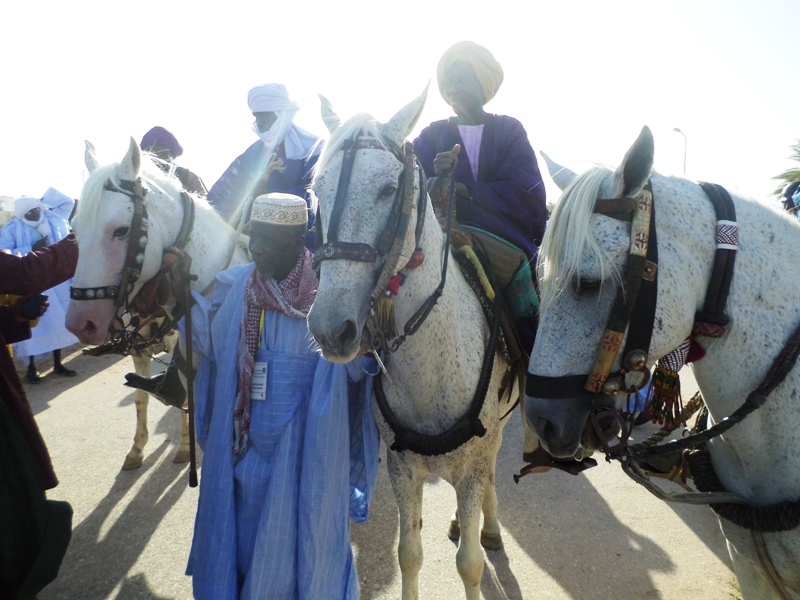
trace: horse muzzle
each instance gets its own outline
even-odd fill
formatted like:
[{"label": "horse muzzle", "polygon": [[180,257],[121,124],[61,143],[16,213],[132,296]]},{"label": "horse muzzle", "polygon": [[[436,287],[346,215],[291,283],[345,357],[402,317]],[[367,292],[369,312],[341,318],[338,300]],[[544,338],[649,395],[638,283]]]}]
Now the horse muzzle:
[{"label": "horse muzzle", "polygon": [[356,320],[340,311],[333,311],[333,314],[326,314],[314,304],[311,309],[308,316],[308,323],[309,331],[319,345],[326,360],[336,363],[346,363],[351,361],[359,354],[361,347],[361,334],[363,327],[363,323],[359,324]]},{"label": "horse muzzle", "polygon": [[619,432],[619,424],[615,418],[609,414],[604,414],[595,419],[590,419],[596,407],[598,396],[588,394],[576,397],[553,399],[526,396],[524,407],[525,417],[529,425],[536,433],[545,449],[556,458],[566,458],[574,456],[580,447],[592,451],[602,447],[604,442],[613,439]]}]

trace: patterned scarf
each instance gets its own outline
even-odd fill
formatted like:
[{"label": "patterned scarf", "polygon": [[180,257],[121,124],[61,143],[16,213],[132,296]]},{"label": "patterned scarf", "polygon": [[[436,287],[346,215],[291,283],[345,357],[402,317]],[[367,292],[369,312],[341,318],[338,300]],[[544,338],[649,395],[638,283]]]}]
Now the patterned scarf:
[{"label": "patterned scarf", "polygon": [[281,282],[277,283],[271,278],[267,278],[254,269],[247,283],[245,294],[245,304],[241,326],[238,353],[238,392],[234,412],[234,461],[240,459],[246,451],[249,437],[252,383],[256,348],[261,331],[260,326],[261,311],[275,310],[291,318],[305,319],[313,301],[318,287],[318,282],[312,268],[313,255],[305,247],[291,273]]}]

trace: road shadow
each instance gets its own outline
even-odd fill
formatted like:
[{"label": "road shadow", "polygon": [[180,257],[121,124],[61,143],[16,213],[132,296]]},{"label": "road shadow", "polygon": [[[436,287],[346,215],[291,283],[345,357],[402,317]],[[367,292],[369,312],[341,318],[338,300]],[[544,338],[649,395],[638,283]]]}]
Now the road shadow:
[{"label": "road shadow", "polygon": [[[59,577],[38,596],[42,600],[80,598],[84,600],[104,600],[110,597],[118,585],[129,591],[149,589],[146,582],[142,583],[136,576],[128,578],[128,573],[146,547],[162,520],[178,501],[189,484],[184,469],[178,469],[168,460],[161,460],[171,444],[165,441],[145,457],[143,466],[135,471],[120,471],[107,494],[84,520],[74,528],[70,545],[60,570]],[[132,497],[128,497],[130,490],[145,475],[149,475]],[[108,522],[121,502],[125,506],[109,526]],[[119,595],[118,598],[155,597],[147,594],[139,596],[137,591],[134,595]]]},{"label": "road shadow", "polygon": [[[522,479],[518,485],[507,484],[522,465],[518,445],[505,442],[497,461],[497,489],[501,523],[527,555],[553,578],[565,592],[565,597],[577,600],[605,600],[610,597],[661,598],[652,576],[657,573],[670,573],[678,570],[668,552],[653,540],[635,531],[619,520],[610,506],[586,475],[573,476],[559,471],[530,475]],[[532,590],[520,590],[515,579],[506,581],[503,572],[512,577],[504,551],[486,553],[489,562],[500,566],[496,580],[483,580],[482,589],[486,598],[511,598],[536,597]],[[655,530],[663,526],[639,508],[636,503],[646,492],[632,481],[629,511]],[[508,441],[521,438],[514,431],[522,426],[520,420],[513,420],[507,425]],[[696,536],[698,514],[685,519]],[[710,549],[719,544],[719,539],[703,539]],[[602,465],[596,468],[608,468],[616,465]],[[692,507],[679,507],[681,513]],[[702,527],[699,535],[708,535]]]},{"label": "road shadow", "polygon": [[[56,401],[63,392],[80,385],[121,361],[129,361],[133,370],[132,358],[116,355],[108,355],[96,357],[81,354],[81,345],[74,345],[62,351],[64,365],[78,373],[75,377],[65,377],[56,375],[52,373],[53,362],[52,353],[37,362],[37,368],[43,377],[39,384],[31,384],[24,381],[24,377],[27,367],[27,359],[15,358],[15,364],[29,402],[35,416],[50,407],[51,402]],[[109,392],[109,397],[117,397],[121,390],[115,390]],[[120,380],[118,385],[122,386],[124,381]]]}]

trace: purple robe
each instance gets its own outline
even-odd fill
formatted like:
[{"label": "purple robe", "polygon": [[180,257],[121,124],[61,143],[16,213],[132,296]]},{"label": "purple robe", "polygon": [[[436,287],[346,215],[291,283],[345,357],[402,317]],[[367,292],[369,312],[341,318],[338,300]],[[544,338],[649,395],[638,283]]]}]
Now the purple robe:
[{"label": "purple robe", "polygon": [[481,141],[476,182],[460,136],[456,117],[434,122],[423,130],[414,142],[414,149],[428,178],[435,176],[433,162],[437,153],[451,150],[456,143],[462,146],[454,178],[468,187],[474,199],[456,198],[457,219],[459,224],[477,227],[493,233],[518,247],[531,260],[535,259],[544,231],[547,218],[544,187],[535,155],[522,124],[510,116],[487,114]]}]

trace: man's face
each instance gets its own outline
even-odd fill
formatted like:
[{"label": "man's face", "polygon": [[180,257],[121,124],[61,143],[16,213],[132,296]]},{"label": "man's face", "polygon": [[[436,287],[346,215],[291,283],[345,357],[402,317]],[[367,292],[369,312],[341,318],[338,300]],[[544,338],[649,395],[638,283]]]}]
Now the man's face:
[{"label": "man's face", "polygon": [[278,281],[284,279],[296,264],[301,250],[303,248],[304,236],[296,227],[272,226],[257,222],[252,222],[250,226],[250,234],[249,249],[258,271],[263,275],[270,277]]},{"label": "man's face", "polygon": [[253,114],[256,119],[256,124],[259,132],[263,133],[269,130],[272,125],[274,124],[277,119],[277,116],[275,112],[255,112]]},{"label": "man's face", "polygon": [[460,60],[453,63],[446,72],[443,79],[443,88],[450,100],[452,106],[458,115],[462,111],[473,111],[482,107],[485,102],[482,88],[470,63]]},{"label": "man's face", "polygon": [[41,212],[41,209],[37,207],[26,212],[24,216],[26,220],[32,221],[34,222],[39,220]]}]

